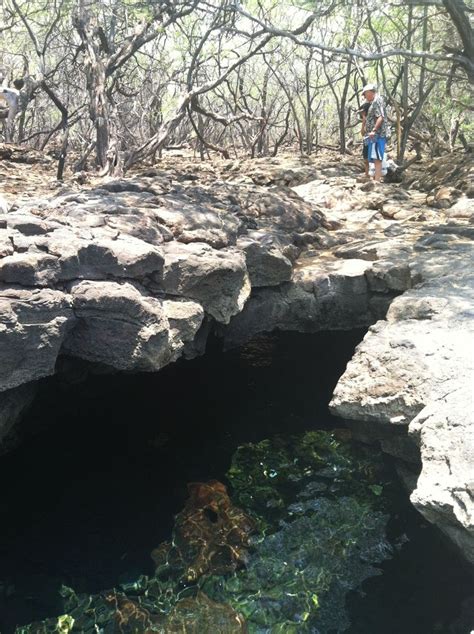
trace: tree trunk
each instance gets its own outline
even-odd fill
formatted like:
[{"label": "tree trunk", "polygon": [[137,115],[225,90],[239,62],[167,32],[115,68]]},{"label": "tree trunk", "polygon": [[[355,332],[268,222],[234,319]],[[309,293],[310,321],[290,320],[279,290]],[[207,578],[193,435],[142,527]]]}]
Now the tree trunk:
[{"label": "tree trunk", "polygon": [[310,84],[311,76],[311,70],[312,54],[305,63],[305,138],[306,154],[311,155],[313,148],[313,117],[312,104],[313,100],[311,94]]},{"label": "tree trunk", "polygon": [[[408,100],[409,90],[409,59],[405,57],[403,69],[401,106],[403,114],[402,119],[402,132],[399,147],[398,145],[397,160],[401,166],[403,163],[404,157],[408,140],[409,131],[409,127],[408,123],[409,119],[409,104]],[[411,46],[412,35],[413,8],[411,5],[408,9],[407,39],[406,48],[409,50]]]},{"label": "tree trunk", "polygon": [[61,113],[61,120],[60,127],[63,133],[60,154],[58,162],[57,175],[57,180],[62,182],[65,168],[67,154],[69,135],[69,113],[67,108],[54,91],[49,87],[47,83],[43,81],[41,85],[43,89],[59,110]]},{"label": "tree trunk", "polygon": [[87,80],[87,88],[89,99],[89,116],[94,126],[96,138],[95,148],[96,154],[96,166],[101,169],[102,173],[107,173],[110,167],[117,162],[109,156],[109,145],[113,142],[115,156],[118,151],[117,125],[114,126],[115,132],[114,138],[111,138],[111,129],[109,103],[107,92],[107,58],[103,54],[101,41],[98,35],[97,18],[92,16],[88,0],[80,0],[79,15],[75,20],[74,24],[81,38],[85,60],[85,72]]},{"label": "tree trunk", "polygon": [[346,75],[344,83],[343,91],[341,97],[338,108],[339,121],[340,141],[340,150],[341,154],[346,154],[346,104],[348,92],[350,84],[351,75],[352,69],[352,60],[353,59],[349,58],[346,68]]}]

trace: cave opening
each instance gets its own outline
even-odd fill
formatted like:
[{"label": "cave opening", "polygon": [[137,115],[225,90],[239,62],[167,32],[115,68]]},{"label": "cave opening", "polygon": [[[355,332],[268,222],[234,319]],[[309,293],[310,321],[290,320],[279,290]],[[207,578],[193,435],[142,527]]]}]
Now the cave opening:
[{"label": "cave opening", "polygon": [[[233,453],[242,443],[255,443],[279,434],[293,434],[314,429],[330,430],[345,427],[345,421],[330,415],[327,403],[364,330],[312,334],[276,333],[262,336],[237,349],[223,352],[218,339],[210,341],[205,356],[173,364],[154,374],[103,374],[85,371],[79,364],[42,382],[39,393],[23,425],[30,431],[20,447],[0,459],[0,475],[3,485],[0,506],[0,633],[9,634],[18,626],[61,613],[60,584],[66,584],[79,593],[95,593],[152,572],[151,550],[171,536],[174,519],[186,500],[188,482],[224,481]],[[352,634],[389,633],[462,632],[456,622],[469,591],[469,575],[435,529],[424,521],[411,507],[402,486],[394,487],[393,508],[389,529],[400,543],[392,557],[380,566],[383,574],[363,582],[363,593],[351,593],[348,598]]]}]

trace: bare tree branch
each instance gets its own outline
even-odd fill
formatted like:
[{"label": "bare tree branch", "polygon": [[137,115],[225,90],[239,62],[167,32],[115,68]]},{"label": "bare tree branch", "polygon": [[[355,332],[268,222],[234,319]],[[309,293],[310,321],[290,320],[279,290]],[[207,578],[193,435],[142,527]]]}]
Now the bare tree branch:
[{"label": "bare tree branch", "polygon": [[[474,77],[474,62],[463,53],[459,52],[442,54],[433,53],[422,51],[413,51],[401,48],[394,48],[386,51],[368,52],[349,47],[336,47],[323,44],[310,39],[300,39],[295,32],[277,28],[264,22],[246,11],[240,7],[236,8],[240,14],[260,26],[265,32],[275,36],[284,37],[289,39],[298,45],[344,56],[357,57],[367,61],[374,61],[395,56],[423,59],[438,61],[446,61],[457,62],[465,69],[471,82]],[[446,3],[456,2],[459,0],[442,0]],[[298,31],[303,32],[303,24]]]}]

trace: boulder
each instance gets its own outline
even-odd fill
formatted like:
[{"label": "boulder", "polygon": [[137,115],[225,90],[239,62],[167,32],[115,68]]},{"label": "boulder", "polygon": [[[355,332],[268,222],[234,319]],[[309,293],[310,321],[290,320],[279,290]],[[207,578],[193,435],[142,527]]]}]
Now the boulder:
[{"label": "boulder", "polygon": [[250,287],[244,255],[236,250],[230,249],[217,250],[206,244],[201,243],[183,244],[172,242],[163,246],[164,262],[162,287],[167,295],[185,297],[192,299],[200,303],[206,312],[220,322],[228,323],[231,317],[241,311],[250,293]]},{"label": "boulder", "polygon": [[338,257],[346,259],[354,259],[372,261],[379,259],[379,249],[383,246],[380,240],[366,241],[368,240],[351,240],[348,244],[338,247],[333,253]]},{"label": "boulder", "polygon": [[0,282],[7,284],[14,284],[33,287],[36,286],[43,287],[54,286],[60,277],[60,270],[58,258],[44,253],[26,252],[19,252],[9,256],[5,257],[0,260]]},{"label": "boulder", "polygon": [[154,212],[145,209],[142,215],[130,214],[110,215],[105,217],[105,221],[108,226],[116,230],[122,235],[130,235],[150,244],[159,245],[172,239],[173,235],[170,230],[156,220]]},{"label": "boulder", "polygon": [[373,291],[385,293],[392,291],[405,291],[412,287],[412,277],[410,268],[408,264],[383,260],[385,261],[374,262],[373,266],[367,271],[367,276],[369,287]]},{"label": "boulder", "polygon": [[193,344],[197,333],[200,328],[204,318],[204,311],[198,303],[184,300],[165,300],[163,303],[164,312],[169,323],[170,331],[170,337],[174,353],[174,358],[177,358],[185,349],[187,344]]},{"label": "boulder", "polygon": [[95,238],[90,233],[90,239],[83,233],[77,233],[67,229],[54,231],[48,244],[48,250],[59,258],[58,263],[60,270],[58,277],[63,281],[78,279],[90,279],[95,280],[106,279],[110,277],[121,278],[134,278],[140,280],[146,276],[151,275],[161,277],[163,266],[163,255],[159,248],[131,236],[120,237],[115,240],[108,238]]},{"label": "boulder", "polygon": [[451,219],[470,219],[474,212],[474,202],[472,198],[463,195],[448,209],[445,212],[446,216]]},{"label": "boulder", "polygon": [[92,362],[104,364],[120,370],[136,370],[149,371],[158,369],[167,363],[170,358],[168,323],[160,300],[143,295],[136,287],[129,283],[120,283],[112,281],[86,281],[72,283],[71,292],[74,312],[78,320],[76,327],[70,332],[64,343],[63,349],[66,353]]},{"label": "boulder", "polygon": [[14,287],[0,286],[0,347],[1,353],[0,376],[0,391],[7,390],[54,373],[57,356],[67,332],[74,322],[74,315],[72,311],[70,297],[62,292],[47,288],[29,289]]},{"label": "boulder", "polygon": [[193,338],[200,326],[203,318],[203,312],[200,306],[191,302],[164,302],[160,299],[148,295],[136,285],[126,282],[104,281],[89,281],[73,282],[71,290],[74,311],[78,321],[76,326],[68,335],[62,349],[70,355],[93,362],[107,365],[119,370],[152,371],[159,369],[179,356],[185,343]]},{"label": "boulder", "polygon": [[13,245],[10,234],[7,230],[0,228],[0,259],[8,256],[13,255],[14,250]]},{"label": "boulder", "polygon": [[42,235],[53,229],[55,227],[50,223],[46,222],[37,217],[32,214],[26,213],[10,213],[7,217],[7,224],[8,228],[19,232],[26,236]]},{"label": "boulder", "polygon": [[275,286],[285,282],[290,281],[293,267],[291,261],[284,255],[280,249],[272,244],[268,245],[259,242],[244,239],[238,242],[237,246],[243,250],[245,254],[247,268],[249,275],[252,287]]},{"label": "boulder", "polygon": [[446,209],[452,206],[461,194],[459,190],[454,187],[442,186],[434,192],[433,196],[428,196],[427,203],[439,209]]}]

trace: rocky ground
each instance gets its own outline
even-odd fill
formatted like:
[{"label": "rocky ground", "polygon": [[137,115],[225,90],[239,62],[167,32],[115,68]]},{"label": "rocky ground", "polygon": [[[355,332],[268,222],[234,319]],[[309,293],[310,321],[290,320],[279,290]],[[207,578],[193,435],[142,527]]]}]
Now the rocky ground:
[{"label": "rocky ground", "polygon": [[170,156],[126,179],[97,180],[84,173],[58,187],[47,158],[0,152],[1,197],[0,202],[0,440],[6,448],[14,436],[15,423],[34,396],[36,380],[55,372],[58,360],[68,355],[102,367],[128,371],[155,371],[180,357],[202,354],[210,330],[219,333],[227,346],[236,345],[265,330],[284,329],[304,332],[372,326],[338,385],[331,405],[336,413],[353,420],[356,433],[396,456],[417,508],[456,543],[468,559],[474,561],[473,485],[468,465],[473,453],[469,382],[472,378],[473,282],[471,270],[473,238],[473,157],[459,153],[414,168],[401,184],[375,185],[360,178],[360,166],[335,154],[303,159],[291,157],[200,164],[185,156]]}]

